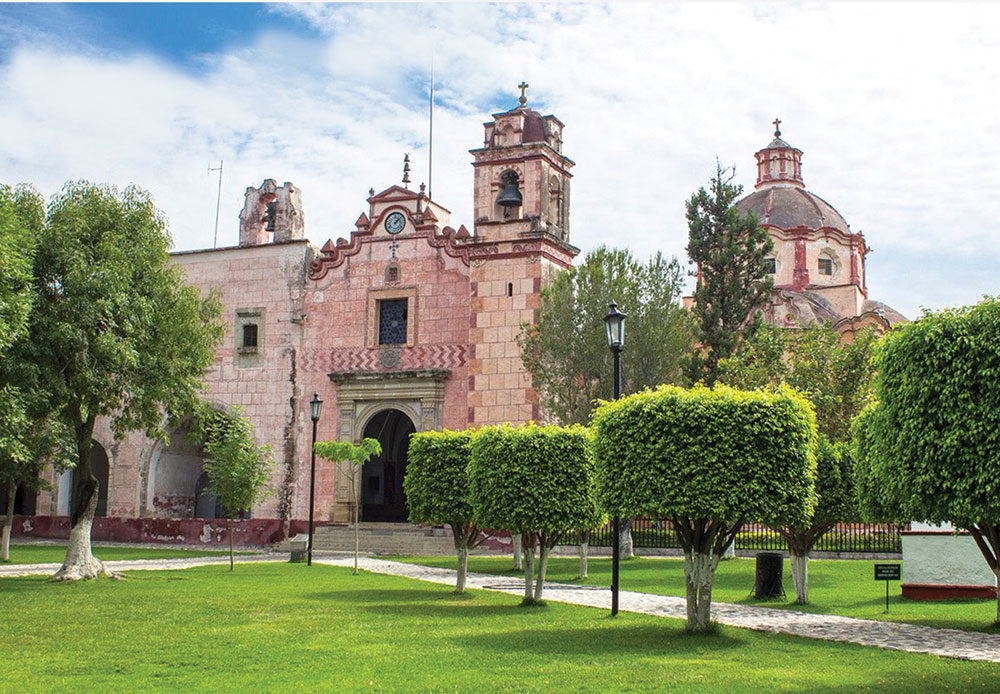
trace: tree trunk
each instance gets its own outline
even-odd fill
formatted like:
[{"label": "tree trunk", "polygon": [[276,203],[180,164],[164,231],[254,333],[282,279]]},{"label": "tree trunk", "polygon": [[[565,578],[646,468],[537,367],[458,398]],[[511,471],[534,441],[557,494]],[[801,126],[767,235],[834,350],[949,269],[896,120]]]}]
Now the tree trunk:
[{"label": "tree trunk", "polygon": [[10,481],[8,490],[7,509],[7,513],[2,530],[2,538],[0,538],[0,561],[5,562],[9,561],[10,538],[13,524],[14,507],[17,485]]},{"label": "tree trunk", "polygon": [[802,554],[790,553],[790,562],[792,570],[792,574],[796,595],[796,603],[801,604],[808,604],[808,568],[809,552]]},{"label": "tree trunk", "polygon": [[228,517],[228,534],[229,538],[230,558],[230,570],[233,571],[234,569],[234,547],[233,526],[233,522],[232,517]]},{"label": "tree trunk", "polygon": [[524,556],[524,575],[525,585],[524,604],[530,604],[533,599],[534,561],[534,540],[530,533],[524,533],[522,536],[522,548]]},{"label": "tree trunk", "polygon": [[620,526],[619,540],[620,554],[620,559],[630,559],[635,557],[633,545],[633,539],[631,529],[631,519],[622,519]]},{"label": "tree trunk", "polygon": [[352,465],[351,485],[353,508],[352,508],[354,524],[354,565],[353,574],[357,576],[358,572],[359,538],[359,521],[360,517],[359,500],[359,495],[356,486],[356,466]]},{"label": "tree trunk", "polygon": [[513,555],[513,570],[518,571],[523,570],[522,551],[522,540],[520,534],[512,533]]},{"label": "tree trunk", "polygon": [[53,580],[64,580],[68,581],[95,578],[102,574],[114,578],[122,578],[119,574],[108,571],[102,562],[94,557],[92,553],[91,532],[99,495],[98,480],[93,476],[90,461],[90,456],[95,417],[91,416],[79,425],[76,430],[77,450],[76,482],[73,490],[71,504],[71,526],[66,558],[62,566],[53,576]]},{"label": "tree trunk", "polygon": [[580,574],[580,579],[586,579],[588,575],[588,566],[589,544],[590,531],[581,531],[579,537]]},{"label": "tree trunk", "polygon": [[535,584],[534,597],[535,602],[540,602],[542,599],[548,556],[550,549],[547,541],[543,540],[540,544],[539,549],[539,562],[538,573]]},{"label": "tree trunk", "polygon": [[468,555],[469,551],[471,529],[457,523],[451,525],[454,544],[457,556],[457,572],[455,593],[460,594],[464,593],[466,584]]},{"label": "tree trunk", "polygon": [[718,563],[719,557],[713,553],[685,553],[685,569],[688,630],[695,633],[702,633],[709,631],[711,622],[711,597],[714,572]]}]

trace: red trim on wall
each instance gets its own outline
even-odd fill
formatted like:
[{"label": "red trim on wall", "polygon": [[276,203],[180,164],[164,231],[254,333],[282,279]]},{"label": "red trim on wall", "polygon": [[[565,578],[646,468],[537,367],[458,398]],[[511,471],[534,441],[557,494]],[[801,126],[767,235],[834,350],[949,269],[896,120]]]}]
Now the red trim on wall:
[{"label": "red trim on wall", "polygon": [[[96,517],[93,525],[92,538],[97,541],[181,544],[209,547],[228,547],[227,519],[184,519]],[[307,520],[284,521],[280,519],[250,519],[242,521],[234,521],[234,543],[238,546],[262,546],[274,544],[307,529]],[[66,516],[16,516],[12,532],[13,537],[28,538],[69,539],[70,518]]]},{"label": "red trim on wall", "polygon": [[793,277],[793,290],[800,291],[810,284],[809,271],[807,265],[806,247],[804,239],[799,238],[795,240],[795,247]]},{"label": "red trim on wall", "polygon": [[996,586],[974,585],[942,584],[902,584],[901,588],[903,597],[910,599],[928,601],[961,598],[997,599],[997,590]]}]

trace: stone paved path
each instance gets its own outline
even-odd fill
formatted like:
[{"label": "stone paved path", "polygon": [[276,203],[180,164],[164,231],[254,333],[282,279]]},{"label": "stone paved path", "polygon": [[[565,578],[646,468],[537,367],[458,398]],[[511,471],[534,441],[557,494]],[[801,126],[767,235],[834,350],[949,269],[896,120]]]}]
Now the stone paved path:
[{"label": "stone paved path", "polygon": [[[717,623],[761,631],[770,632],[963,659],[1000,662],[1000,635],[820,614],[806,613],[789,610],[713,602],[712,617]],[[626,591],[620,591],[620,610],[686,620],[686,603],[684,598]],[[372,558],[361,558],[358,567],[372,572],[407,577],[436,583],[455,584],[455,571]],[[544,599],[610,610],[610,590],[565,584],[546,583]],[[469,573],[466,587],[491,589],[523,596],[523,582],[507,577]],[[339,566],[353,566],[353,557],[313,559],[321,563]]]},{"label": "stone paved path", "polygon": [[[1000,662],[1000,635],[820,614],[805,613],[789,610],[715,602],[712,606],[712,619],[722,624],[762,631],[963,659]],[[371,572],[410,578],[441,584],[454,584],[456,571],[361,556],[358,567]],[[620,591],[620,610],[679,619],[686,619],[686,607],[684,598],[626,591]],[[609,589],[548,582],[545,588],[545,599],[555,601],[610,610],[610,593]],[[108,561],[107,566],[115,571],[181,569],[206,565],[228,563],[228,557],[210,556],[199,558]],[[507,577],[469,572],[466,587],[494,590],[520,596],[523,592],[523,582]],[[0,577],[52,574],[59,568],[59,564],[0,565]],[[353,567],[353,555],[314,555],[314,563],[345,567]],[[288,561],[283,554],[239,557],[238,563]]]}]

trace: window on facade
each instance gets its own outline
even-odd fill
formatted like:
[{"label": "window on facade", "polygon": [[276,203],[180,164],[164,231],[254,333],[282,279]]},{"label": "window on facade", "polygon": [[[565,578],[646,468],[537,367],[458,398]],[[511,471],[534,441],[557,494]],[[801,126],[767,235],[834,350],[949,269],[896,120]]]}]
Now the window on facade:
[{"label": "window on facade", "polygon": [[379,321],[378,344],[385,345],[406,344],[407,338],[408,301],[405,297],[401,299],[387,299],[379,301]]},{"label": "window on facade", "polygon": [[399,267],[395,265],[391,265],[386,268],[385,279],[386,283],[399,283]]},{"label": "window on facade", "polygon": [[822,275],[833,275],[833,263],[832,259],[828,258],[820,258],[818,262],[819,262],[819,273]]},{"label": "window on facade", "polygon": [[765,269],[766,273],[771,274],[776,274],[776,258],[765,258],[764,261]]},{"label": "window on facade", "polygon": [[255,323],[247,323],[242,326],[242,347],[243,351],[256,351],[258,346],[258,325]]}]

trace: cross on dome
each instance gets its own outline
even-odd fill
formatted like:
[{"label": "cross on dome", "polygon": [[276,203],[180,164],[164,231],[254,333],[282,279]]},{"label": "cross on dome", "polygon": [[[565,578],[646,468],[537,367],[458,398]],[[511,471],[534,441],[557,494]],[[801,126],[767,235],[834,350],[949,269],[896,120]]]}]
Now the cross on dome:
[{"label": "cross on dome", "polygon": [[522,81],[518,86],[521,92],[521,94],[518,100],[522,108],[526,103],[527,99],[526,98],[525,91],[530,85],[522,80]]},{"label": "cross on dome", "polygon": [[775,131],[774,135],[777,139],[781,136],[780,127],[779,127],[781,122],[780,118],[776,118],[773,122],[775,127]]}]

